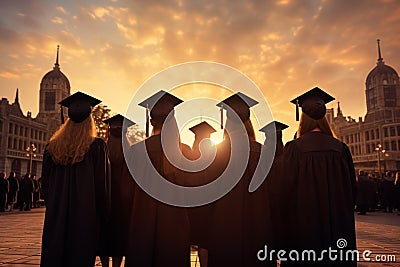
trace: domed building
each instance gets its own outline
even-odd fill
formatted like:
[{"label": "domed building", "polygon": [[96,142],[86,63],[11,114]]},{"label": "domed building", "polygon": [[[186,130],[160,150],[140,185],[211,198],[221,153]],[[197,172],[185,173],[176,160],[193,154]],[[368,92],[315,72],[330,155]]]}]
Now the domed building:
[{"label": "domed building", "polygon": [[28,111],[25,116],[20,108],[19,91],[17,88],[14,102],[10,103],[7,98],[2,98],[0,102],[0,170],[4,171],[8,174],[12,171],[16,172],[18,177],[29,172],[40,177],[42,165],[42,156],[46,144],[53,133],[57,130],[61,123],[60,107],[57,103],[66,97],[70,95],[70,84],[68,78],[61,72],[59,64],[59,46],[57,47],[56,62],[52,70],[45,74],[40,83],[39,112],[36,118],[32,117],[32,113]]},{"label": "domed building", "polygon": [[344,117],[338,102],[337,115],[335,118],[333,109],[329,110],[327,117],[339,138],[349,146],[352,154],[356,169],[360,169],[378,173],[388,170],[400,170],[400,87],[399,76],[395,69],[390,66],[385,64],[382,57],[380,45],[380,41],[378,39],[378,58],[376,66],[367,74],[365,85],[365,90],[367,110],[364,120],[359,116],[358,122],[350,117]]},{"label": "domed building", "polygon": [[39,120],[46,121],[48,125],[49,133],[50,136],[58,129],[61,124],[61,115],[59,102],[66,97],[70,95],[70,89],[71,89],[69,80],[63,72],[61,72],[59,64],[59,46],[57,46],[57,50],[56,61],[52,70],[45,74],[42,79],[40,85],[39,114],[38,112],[37,119]]}]

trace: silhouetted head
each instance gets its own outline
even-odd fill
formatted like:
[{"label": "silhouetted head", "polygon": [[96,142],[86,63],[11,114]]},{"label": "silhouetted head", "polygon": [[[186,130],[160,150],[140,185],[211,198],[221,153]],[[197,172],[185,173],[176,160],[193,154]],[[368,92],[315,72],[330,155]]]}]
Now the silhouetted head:
[{"label": "silhouetted head", "polygon": [[325,104],[326,104],[336,99],[321,89],[316,87],[291,100],[291,104],[292,103],[296,105],[296,119],[298,122],[299,118],[298,108],[301,107],[303,113],[307,114],[311,118],[315,120],[321,119],[325,116],[326,112],[326,108]]},{"label": "silhouetted head", "polygon": [[[123,132],[125,132],[127,128],[136,124],[136,123],[123,116],[119,114],[116,115],[103,121],[103,122],[107,124],[109,128],[109,134],[115,137],[122,137]],[[125,125],[124,123],[125,120]]]},{"label": "silhouetted head", "polygon": [[68,116],[70,120],[76,123],[79,123],[83,121],[87,118],[88,118],[91,113],[93,107],[102,102],[99,100],[93,97],[82,92],[77,92],[72,95],[71,95],[59,102],[59,104],[68,108]]}]

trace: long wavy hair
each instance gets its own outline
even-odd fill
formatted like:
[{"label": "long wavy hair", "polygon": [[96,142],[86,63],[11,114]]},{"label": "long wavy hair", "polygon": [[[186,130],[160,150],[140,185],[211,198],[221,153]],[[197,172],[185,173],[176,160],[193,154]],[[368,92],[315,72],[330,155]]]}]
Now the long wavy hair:
[{"label": "long wavy hair", "polygon": [[92,143],[96,137],[96,129],[93,117],[91,115],[86,119],[79,123],[75,123],[69,119],[58,129],[50,139],[47,149],[55,163],[61,165],[65,165],[77,163],[83,160],[85,155],[89,150]]},{"label": "long wavy hair", "polygon": [[297,138],[301,136],[306,133],[310,132],[318,128],[321,132],[331,136],[335,138],[337,138],[334,132],[329,125],[329,124],[325,116],[319,120],[315,120],[310,117],[303,112],[300,120],[299,127],[297,133]]}]

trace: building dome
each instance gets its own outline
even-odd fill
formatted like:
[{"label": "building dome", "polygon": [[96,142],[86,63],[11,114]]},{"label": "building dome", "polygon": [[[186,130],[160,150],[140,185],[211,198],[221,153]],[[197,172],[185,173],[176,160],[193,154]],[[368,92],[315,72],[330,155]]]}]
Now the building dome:
[{"label": "building dome", "polygon": [[57,88],[59,88],[58,86],[64,87],[69,90],[70,88],[70,83],[68,79],[65,74],[61,72],[59,65],[59,45],[57,48],[57,53],[56,62],[52,70],[46,73],[42,79],[40,84],[41,88],[53,88],[55,84],[56,86],[57,84]]},{"label": "building dome", "polygon": [[66,85],[66,88],[70,89],[70,84],[68,79],[60,70],[58,66],[58,68],[54,67],[54,69],[46,74],[45,74],[43,78],[42,77],[41,85],[46,83],[49,84],[54,84],[54,82],[59,83],[63,83],[63,81]]},{"label": "building dome", "polygon": [[399,77],[395,69],[394,69],[390,66],[386,65],[381,55],[379,39],[378,40],[378,61],[376,67],[371,70],[367,76],[366,80],[366,84],[368,85],[376,83],[379,83],[383,81],[386,81],[390,83],[395,80]]},{"label": "building dome", "polygon": [[392,77],[398,77],[398,75],[396,71],[390,66],[386,65],[383,61],[378,61],[377,66],[369,72],[366,79],[366,83],[368,83],[368,84],[372,82],[374,78],[376,78],[380,80],[391,80]]}]

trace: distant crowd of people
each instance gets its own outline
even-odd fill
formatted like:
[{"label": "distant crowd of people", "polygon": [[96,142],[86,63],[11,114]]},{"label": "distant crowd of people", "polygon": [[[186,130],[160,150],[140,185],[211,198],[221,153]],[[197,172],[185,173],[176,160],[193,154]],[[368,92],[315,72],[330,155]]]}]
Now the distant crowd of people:
[{"label": "distant crowd of people", "polygon": [[29,211],[33,208],[41,207],[41,178],[37,179],[36,175],[32,175],[28,173],[21,177],[18,177],[15,172],[10,172],[9,176],[3,171],[0,175],[0,212],[4,212],[8,211],[11,212],[15,209],[19,209],[21,211]]},{"label": "distant crowd of people", "polygon": [[369,174],[368,172],[360,170],[357,180],[357,186],[358,190],[357,195],[357,204],[356,208],[359,215],[365,215],[369,212],[380,210],[386,213],[392,213],[397,210],[399,217],[400,215],[400,173],[397,171],[388,171],[381,175],[374,173]]}]

